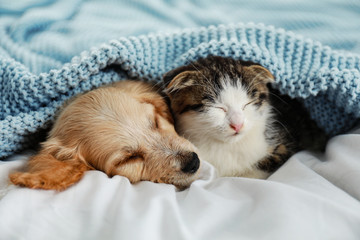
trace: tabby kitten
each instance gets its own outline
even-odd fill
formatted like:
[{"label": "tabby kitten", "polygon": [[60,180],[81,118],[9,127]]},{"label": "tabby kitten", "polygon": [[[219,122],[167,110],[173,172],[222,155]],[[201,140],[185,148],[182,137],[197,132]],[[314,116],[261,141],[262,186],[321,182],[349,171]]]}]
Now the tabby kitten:
[{"label": "tabby kitten", "polygon": [[194,143],[199,150],[200,159],[210,162],[218,171],[220,176],[239,176],[257,178],[266,178],[277,169],[294,153],[305,148],[319,149],[325,145],[326,139],[325,135],[310,118],[300,103],[288,97],[282,96],[269,86],[274,80],[273,75],[265,68],[257,64],[250,62],[239,61],[229,58],[210,56],[168,72],[164,77],[165,91],[170,100],[171,107],[175,116],[177,131],[186,138]]}]

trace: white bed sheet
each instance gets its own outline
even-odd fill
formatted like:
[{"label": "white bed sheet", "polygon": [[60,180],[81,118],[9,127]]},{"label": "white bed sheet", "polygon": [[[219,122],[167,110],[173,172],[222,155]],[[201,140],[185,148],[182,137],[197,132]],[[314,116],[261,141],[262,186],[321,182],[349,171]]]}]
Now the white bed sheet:
[{"label": "white bed sheet", "polygon": [[201,179],[194,182],[188,190],[177,192],[172,185],[143,182],[133,185],[124,177],[116,176],[109,179],[104,173],[90,170],[78,184],[63,192],[25,189],[12,186],[7,184],[7,174],[12,170],[22,165],[27,155],[15,156],[16,161],[0,163],[0,185],[2,198],[0,202],[0,240],[21,239],[60,239],[157,239],[207,239],[346,239],[360,239],[360,129],[351,133],[335,137],[329,142],[325,154],[318,155],[304,151],[295,155],[267,180],[262,180],[239,178],[217,178],[213,167],[206,163],[202,164]]}]

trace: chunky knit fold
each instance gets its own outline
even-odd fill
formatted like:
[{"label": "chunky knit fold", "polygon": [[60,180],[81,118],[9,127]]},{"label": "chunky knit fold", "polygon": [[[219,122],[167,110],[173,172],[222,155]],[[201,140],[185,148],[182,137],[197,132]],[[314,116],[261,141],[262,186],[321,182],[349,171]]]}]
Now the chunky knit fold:
[{"label": "chunky knit fold", "polygon": [[[360,56],[352,53],[336,51],[317,42],[284,30],[260,24],[240,24],[223,25],[186,29],[171,33],[163,33],[144,35],[137,37],[126,37],[114,40],[97,48],[82,53],[63,66],[45,73],[36,74],[29,71],[25,66],[5,55],[0,55],[0,105],[2,106],[0,114],[0,158],[4,158],[24,149],[37,141],[36,132],[50,126],[58,109],[66,100],[79,93],[84,92],[104,84],[128,78],[148,79],[160,81],[163,74],[176,67],[209,55],[225,56],[257,62],[270,70],[275,77],[274,87],[279,89],[284,94],[301,99],[312,116],[329,135],[339,134],[350,129],[360,117]],[[107,67],[116,64],[115,70]]]}]

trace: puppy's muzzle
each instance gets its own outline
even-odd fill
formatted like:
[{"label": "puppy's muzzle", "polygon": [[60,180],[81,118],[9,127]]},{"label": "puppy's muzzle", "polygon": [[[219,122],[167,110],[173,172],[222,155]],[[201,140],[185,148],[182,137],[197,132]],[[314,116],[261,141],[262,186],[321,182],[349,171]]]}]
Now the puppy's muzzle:
[{"label": "puppy's muzzle", "polygon": [[190,155],[188,160],[184,163],[182,168],[181,171],[185,173],[193,174],[194,173],[198,170],[200,165],[200,161],[197,154],[194,152],[193,151]]}]

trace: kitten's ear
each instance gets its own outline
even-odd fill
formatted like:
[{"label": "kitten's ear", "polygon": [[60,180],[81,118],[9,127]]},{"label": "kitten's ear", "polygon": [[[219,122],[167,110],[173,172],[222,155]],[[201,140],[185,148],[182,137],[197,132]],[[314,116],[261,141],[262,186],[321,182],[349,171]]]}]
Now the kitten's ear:
[{"label": "kitten's ear", "polygon": [[[256,80],[260,79],[264,81],[266,84],[274,82],[274,77],[270,72],[269,70],[264,67],[263,67],[260,65],[255,64],[253,65],[247,66],[243,66],[244,70],[250,73],[256,78]],[[260,77],[262,78],[259,78]]]},{"label": "kitten's ear", "polygon": [[181,67],[180,67],[170,71],[163,76],[163,82],[167,93],[189,86],[191,86],[190,77],[191,76],[196,73],[196,69],[192,66],[183,66]]}]

